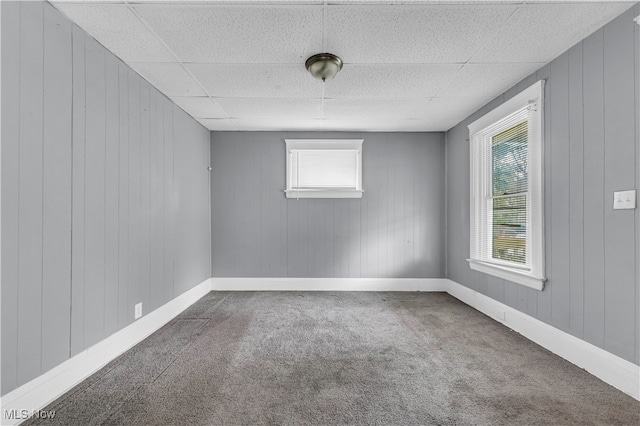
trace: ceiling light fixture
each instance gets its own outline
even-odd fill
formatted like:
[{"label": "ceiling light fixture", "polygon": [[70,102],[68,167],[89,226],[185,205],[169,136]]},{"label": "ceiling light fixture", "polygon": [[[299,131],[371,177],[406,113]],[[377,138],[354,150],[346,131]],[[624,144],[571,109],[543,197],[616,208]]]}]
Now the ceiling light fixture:
[{"label": "ceiling light fixture", "polygon": [[339,57],[330,53],[322,53],[314,55],[307,59],[305,65],[307,69],[313,77],[324,82],[327,80],[333,79],[338,72],[342,69],[343,63]]}]

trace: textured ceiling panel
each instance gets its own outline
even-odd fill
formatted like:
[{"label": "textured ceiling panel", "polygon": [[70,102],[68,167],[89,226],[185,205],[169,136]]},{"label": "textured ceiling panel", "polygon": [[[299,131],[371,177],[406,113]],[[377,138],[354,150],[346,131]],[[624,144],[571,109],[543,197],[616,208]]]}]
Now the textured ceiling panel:
[{"label": "textured ceiling panel", "polygon": [[195,80],[178,64],[174,63],[130,63],[129,65],[158,89],[170,97],[175,96],[205,96],[206,94],[199,86]]},{"label": "textured ceiling panel", "polygon": [[326,130],[325,121],[318,119],[284,118],[280,119],[266,118],[243,118],[230,120],[230,124],[235,125],[239,130],[258,131],[262,130],[267,131],[298,130]]},{"label": "textured ceiling panel", "polygon": [[[633,2],[542,0],[457,0],[183,0],[52,0],[57,7],[210,130],[444,131],[456,124],[631,6]],[[328,51],[343,58],[344,68],[335,78],[323,84],[309,76],[303,64],[310,55]]]},{"label": "textured ceiling panel", "polygon": [[227,118],[227,116],[220,106],[208,97],[191,97],[174,96],[171,99],[186,112],[195,118]]},{"label": "textured ceiling panel", "polygon": [[255,98],[221,98],[215,100],[230,118],[236,118],[244,117],[251,118],[289,118],[293,119],[304,118],[321,118],[321,100],[317,99],[277,99]]},{"label": "textured ceiling panel", "polygon": [[358,118],[397,119],[412,119],[424,117],[424,113],[430,100],[428,99],[370,99],[365,101],[348,99],[328,99],[324,101],[324,118],[338,118],[343,119],[351,117]]},{"label": "textured ceiling panel", "polygon": [[436,96],[439,92],[457,73],[463,66],[458,64],[431,64],[409,65],[349,65],[344,68],[335,79],[328,82],[325,89],[325,95],[329,98],[406,98],[431,97]]},{"label": "textured ceiling panel", "polygon": [[210,130],[219,131],[236,131],[241,130],[233,120],[227,119],[197,119],[203,126]]},{"label": "textured ceiling panel", "polygon": [[455,77],[437,97],[466,97],[470,96],[481,97],[488,97],[493,96],[506,90],[523,78],[535,71],[543,65],[542,63],[505,63],[501,64],[466,64]]},{"label": "textured ceiling panel", "polygon": [[408,7],[351,7],[343,6],[329,7],[327,13],[326,49],[337,54],[347,63],[465,63],[484,41],[490,38],[496,30],[517,8],[511,5],[474,6],[440,6]]},{"label": "textured ceiling panel", "polygon": [[127,6],[119,5],[81,4],[63,3],[56,6],[64,13],[107,48],[124,61],[157,62],[167,62],[174,61],[174,57],[158,38],[154,36]]},{"label": "textured ceiling panel", "polygon": [[469,116],[488,102],[492,97],[474,96],[476,97],[440,98],[433,98],[425,110],[425,119],[434,125],[440,124],[442,129],[447,130],[454,126]]},{"label": "textured ceiling panel", "polygon": [[303,64],[295,65],[261,65],[255,66],[249,65],[185,64],[186,68],[190,70],[211,96],[220,97],[262,97],[285,98],[320,98],[322,94],[322,84],[308,74]]},{"label": "textured ceiling panel", "polygon": [[[602,23],[607,22],[629,8],[629,3],[610,3],[558,4],[534,4],[521,7],[505,24],[501,25],[496,34],[491,40],[484,44],[472,58],[470,62],[548,62],[587,36],[600,27]],[[594,21],[592,16],[598,16],[598,20]]]},{"label": "textured ceiling panel", "polygon": [[264,7],[184,6],[172,5],[143,5],[134,7],[183,62],[230,63],[252,63],[299,64],[321,49],[323,9],[315,6],[301,7]]},{"label": "textured ceiling panel", "polygon": [[376,118],[359,117],[357,118],[333,119],[328,119],[324,120],[324,128],[327,129],[342,131],[382,132],[411,132],[434,131],[439,131],[439,123],[432,123],[428,118],[414,119],[400,119],[390,118],[383,120]]}]

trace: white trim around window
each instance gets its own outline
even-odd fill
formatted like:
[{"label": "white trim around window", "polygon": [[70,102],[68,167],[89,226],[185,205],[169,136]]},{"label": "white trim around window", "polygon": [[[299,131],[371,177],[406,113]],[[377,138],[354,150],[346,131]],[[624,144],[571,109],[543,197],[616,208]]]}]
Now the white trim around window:
[{"label": "white trim around window", "polygon": [[361,198],[363,193],[362,184],[362,139],[286,139],[286,186],[285,193],[287,198]]},{"label": "white trim around window", "polygon": [[[543,133],[544,82],[542,79],[469,125],[470,157],[470,253],[469,264],[471,269],[505,279],[541,291],[546,280],[544,272],[544,224]],[[515,158],[518,154],[520,163],[517,167],[507,164],[507,173],[513,173],[513,180],[520,179],[520,183],[512,184],[513,190],[498,190],[499,176],[503,178],[499,163],[505,154]],[[499,146],[501,139],[516,138],[514,129],[520,129],[518,143],[527,148],[512,149]],[[508,215],[514,219],[510,221],[501,218]],[[511,201],[496,202],[510,197]]]}]

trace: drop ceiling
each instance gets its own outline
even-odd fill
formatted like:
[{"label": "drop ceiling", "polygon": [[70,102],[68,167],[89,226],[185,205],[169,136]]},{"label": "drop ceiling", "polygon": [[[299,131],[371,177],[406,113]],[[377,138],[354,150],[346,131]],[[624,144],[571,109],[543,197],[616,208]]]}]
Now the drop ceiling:
[{"label": "drop ceiling", "polygon": [[[197,120],[210,130],[249,130],[445,131],[526,76],[539,68],[630,7],[634,2],[517,1],[189,1],[76,1],[58,0],[54,5]],[[309,56],[323,52],[335,53],[344,61],[344,68],[334,79],[323,84],[307,73],[303,63]]]}]

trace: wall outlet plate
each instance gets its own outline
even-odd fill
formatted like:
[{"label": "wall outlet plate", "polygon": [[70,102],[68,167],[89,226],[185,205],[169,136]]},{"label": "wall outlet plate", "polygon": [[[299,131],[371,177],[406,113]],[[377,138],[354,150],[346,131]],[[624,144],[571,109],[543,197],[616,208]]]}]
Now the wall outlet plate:
[{"label": "wall outlet plate", "polygon": [[136,304],[134,309],[135,309],[134,315],[135,313],[135,319],[139,319],[142,315],[142,304],[141,302],[137,304]]},{"label": "wall outlet plate", "polygon": [[613,209],[636,209],[636,191],[634,188],[633,190],[617,191],[614,192],[614,198]]}]

